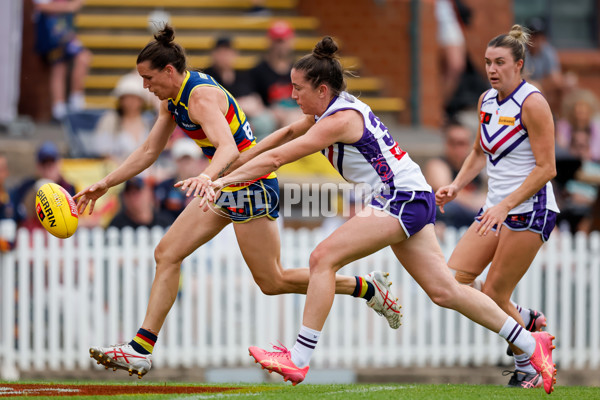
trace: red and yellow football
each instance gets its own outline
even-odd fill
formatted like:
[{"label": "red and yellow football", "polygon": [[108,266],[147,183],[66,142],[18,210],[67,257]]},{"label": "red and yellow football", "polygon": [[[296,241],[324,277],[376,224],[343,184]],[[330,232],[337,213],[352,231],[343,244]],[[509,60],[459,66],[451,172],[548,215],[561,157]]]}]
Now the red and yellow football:
[{"label": "red and yellow football", "polygon": [[36,213],[40,222],[47,231],[58,238],[68,238],[74,234],[78,225],[78,213],[76,203],[68,192],[62,187],[55,183],[45,183],[36,191]]}]

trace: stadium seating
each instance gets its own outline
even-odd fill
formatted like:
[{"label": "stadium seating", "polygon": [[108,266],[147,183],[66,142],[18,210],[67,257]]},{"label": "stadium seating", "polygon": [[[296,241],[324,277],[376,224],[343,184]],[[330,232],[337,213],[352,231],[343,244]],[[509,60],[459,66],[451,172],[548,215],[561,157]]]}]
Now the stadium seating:
[{"label": "stadium seating", "polygon": [[[241,53],[235,68],[248,69],[254,65],[268,46],[266,31],[274,19],[286,19],[298,33],[294,45],[298,57],[311,50],[320,38],[319,22],[316,18],[296,15],[296,0],[266,0],[266,7],[270,10],[271,16],[252,16],[245,13],[252,5],[251,0],[171,0],[167,2],[155,0],[86,0],[85,5],[76,18],[80,39],[94,54],[90,74],[86,81],[86,102],[90,108],[107,108],[115,105],[111,93],[119,77],[135,68],[135,59],[140,49],[151,39],[149,28],[153,22],[168,19],[177,31],[177,41],[186,48],[191,66],[195,68],[205,68],[210,62],[209,54],[218,36],[226,35],[232,37],[232,45]],[[405,107],[402,99],[381,96],[383,84],[379,77],[360,77],[348,79],[349,91],[359,96],[377,112],[397,113]],[[345,55],[342,60],[344,66],[360,74],[361,63],[358,58]]]}]

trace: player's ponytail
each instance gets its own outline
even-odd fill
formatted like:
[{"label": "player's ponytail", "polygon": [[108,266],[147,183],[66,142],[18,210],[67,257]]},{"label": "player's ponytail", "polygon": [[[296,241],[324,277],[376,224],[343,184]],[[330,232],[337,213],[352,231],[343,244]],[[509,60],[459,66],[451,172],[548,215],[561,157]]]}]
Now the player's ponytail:
[{"label": "player's ponytail", "polygon": [[304,71],[306,79],[312,84],[314,89],[321,84],[326,84],[331,90],[333,95],[337,95],[346,89],[345,72],[337,56],[338,46],[331,36],[325,36],[316,44],[311,54],[304,56],[293,65],[293,69]]},{"label": "player's ponytail", "polygon": [[154,40],[147,44],[138,55],[137,64],[146,61],[150,61],[152,69],[162,69],[171,64],[179,73],[183,73],[187,68],[185,51],[181,46],[174,41],[175,36],[175,32],[172,26],[165,24],[163,28],[158,31],[154,36]]}]

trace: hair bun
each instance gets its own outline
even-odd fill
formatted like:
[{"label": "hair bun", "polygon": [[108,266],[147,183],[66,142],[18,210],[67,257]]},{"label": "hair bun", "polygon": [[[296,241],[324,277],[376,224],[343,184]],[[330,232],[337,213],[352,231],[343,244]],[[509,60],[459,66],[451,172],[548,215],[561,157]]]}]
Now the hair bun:
[{"label": "hair bun", "polygon": [[335,54],[338,50],[338,47],[334,40],[329,36],[325,36],[317,43],[312,53],[315,58],[319,59],[330,58],[330,59],[335,58]]},{"label": "hair bun", "polygon": [[173,27],[167,24],[165,24],[163,28],[158,31],[154,36],[155,40],[161,44],[167,46],[169,46],[172,41],[173,43],[175,36],[175,32]]}]

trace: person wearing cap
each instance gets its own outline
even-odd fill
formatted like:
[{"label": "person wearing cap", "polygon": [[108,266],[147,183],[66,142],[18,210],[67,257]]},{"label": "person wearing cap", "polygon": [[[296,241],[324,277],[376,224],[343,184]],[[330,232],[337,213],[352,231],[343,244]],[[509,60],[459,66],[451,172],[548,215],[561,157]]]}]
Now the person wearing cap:
[{"label": "person wearing cap", "polygon": [[61,162],[61,156],[58,148],[52,141],[46,141],[39,146],[36,155],[36,171],[35,175],[25,178],[13,191],[12,196],[15,208],[15,219],[20,226],[33,216],[37,221],[37,217],[31,212],[34,210],[33,203],[29,201],[35,193],[39,185],[35,182],[48,181],[56,183],[63,187],[71,195],[75,194],[75,187],[64,178],[60,172]]},{"label": "person wearing cap", "polygon": [[156,210],[151,185],[140,176],[136,176],[126,181],[120,196],[121,202],[121,209],[112,219],[109,224],[109,227],[115,227],[121,229],[127,227],[135,228],[142,227],[150,228],[154,226],[168,227],[172,222],[170,218],[162,212]]},{"label": "person wearing cap", "polygon": [[[278,128],[286,125],[300,118],[303,113],[291,97],[292,89],[290,74],[294,60],[294,29],[286,20],[276,20],[270,26],[267,32],[269,46],[266,53],[261,61],[249,71],[253,92],[259,95],[264,106],[270,110],[274,121],[274,126],[269,126],[266,121],[260,121],[265,123],[265,133],[261,133],[261,128],[257,127],[256,135],[260,138]],[[251,114],[248,107],[244,107],[247,111]]]},{"label": "person wearing cap", "polygon": [[116,99],[116,109],[106,111],[97,123],[94,134],[95,148],[99,155],[113,160],[118,163],[123,161],[126,157],[144,142],[152,126],[153,115],[148,115],[149,93],[143,86],[143,79],[136,73],[132,72],[122,76],[115,87],[113,94]]},{"label": "person wearing cap", "polygon": [[174,187],[175,183],[183,180],[206,168],[208,161],[202,154],[202,152],[193,140],[186,137],[182,137],[174,141],[170,151],[170,155],[175,164],[175,174],[159,183],[155,186],[154,193],[158,209],[170,218],[173,223],[191,201],[193,197],[187,197],[184,192]]}]

